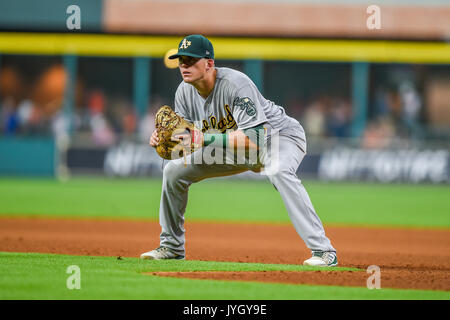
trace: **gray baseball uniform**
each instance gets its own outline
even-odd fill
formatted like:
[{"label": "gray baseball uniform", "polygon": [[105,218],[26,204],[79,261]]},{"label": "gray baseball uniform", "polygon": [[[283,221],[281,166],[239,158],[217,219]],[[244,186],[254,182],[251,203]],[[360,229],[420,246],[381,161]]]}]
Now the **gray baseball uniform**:
[{"label": "gray baseball uniform", "polygon": [[[264,148],[261,158],[265,168],[273,168],[276,161],[276,170],[266,170],[267,177],[280,194],[295,228],[297,232],[311,250],[326,251],[335,251],[325,233],[321,222],[314,209],[309,197],[296,172],[306,152],[306,140],[304,130],[297,120],[287,116],[283,108],[264,98],[249,77],[238,71],[227,68],[216,68],[217,72],[216,82],[213,90],[207,99],[202,98],[193,86],[184,82],[179,85],[175,95],[175,111],[186,120],[194,123],[204,132],[248,129],[263,124],[265,129]],[[160,222],[162,229],[160,237],[161,246],[167,247],[181,255],[185,255],[185,240],[184,215],[188,199],[188,189],[191,184],[207,178],[232,175],[254,169],[253,164],[245,163],[219,163],[207,164],[191,160],[186,167],[184,159],[176,159],[168,162],[164,169],[162,191],[160,206]],[[189,156],[193,158],[203,150],[198,150]],[[226,159],[231,156],[226,152]]]}]

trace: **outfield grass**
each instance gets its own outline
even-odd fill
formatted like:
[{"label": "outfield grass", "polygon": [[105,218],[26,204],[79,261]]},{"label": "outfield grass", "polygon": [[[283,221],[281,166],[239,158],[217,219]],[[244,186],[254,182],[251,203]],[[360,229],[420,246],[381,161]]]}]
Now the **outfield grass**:
[{"label": "outfield grass", "polygon": [[[78,178],[63,182],[47,179],[18,179],[0,178],[0,214],[14,216],[26,215],[31,216],[95,217],[114,218],[144,218],[157,220],[161,190],[161,179],[136,180],[130,179]],[[450,186],[414,185],[394,185],[347,183],[331,183],[304,181],[313,203],[322,221],[326,224],[397,226],[450,228]],[[188,221],[253,222],[291,223],[279,194],[269,182],[214,179],[210,179],[191,186],[186,216]]]},{"label": "outfield grass", "polygon": [[[161,271],[203,271],[207,270],[224,271],[237,271],[288,270],[302,271],[315,269],[296,265],[288,265],[208,262],[204,261],[144,261],[134,258],[95,257],[60,255],[13,253],[0,253],[0,275],[0,299],[152,299],[161,300],[170,299],[193,300],[249,300],[253,299],[288,300],[311,299],[429,299],[450,299],[450,292],[435,291],[390,289],[370,290],[366,288],[346,287],[279,284],[248,282],[185,279],[162,277],[144,274],[144,272]],[[80,289],[69,290],[66,285],[68,277],[67,268],[72,265],[80,267]],[[334,268],[329,270],[348,270],[348,268]]]}]

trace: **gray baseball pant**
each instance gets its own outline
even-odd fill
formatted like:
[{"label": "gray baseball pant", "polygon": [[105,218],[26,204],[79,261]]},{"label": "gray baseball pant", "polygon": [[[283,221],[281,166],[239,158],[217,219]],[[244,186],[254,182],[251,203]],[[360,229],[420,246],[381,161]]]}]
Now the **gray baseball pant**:
[{"label": "gray baseball pant", "polygon": [[[279,132],[279,161],[277,161],[278,169],[267,173],[267,177],[280,194],[296,231],[303,240],[308,248],[315,251],[335,251],[326,235],[322,223],[316,213],[306,190],[296,174],[298,168],[305,155],[306,142],[297,134],[298,130],[291,129]],[[249,171],[250,167],[244,164],[195,164],[193,160],[185,167],[185,160],[181,158],[167,162],[163,172],[162,193],[161,198],[159,216],[162,231],[160,235],[160,245],[169,248],[178,254],[185,255],[185,240],[184,215],[188,200],[188,191],[191,184],[207,178],[227,176]],[[266,143],[265,152],[263,156],[266,167],[271,165],[274,158],[270,138]]]}]

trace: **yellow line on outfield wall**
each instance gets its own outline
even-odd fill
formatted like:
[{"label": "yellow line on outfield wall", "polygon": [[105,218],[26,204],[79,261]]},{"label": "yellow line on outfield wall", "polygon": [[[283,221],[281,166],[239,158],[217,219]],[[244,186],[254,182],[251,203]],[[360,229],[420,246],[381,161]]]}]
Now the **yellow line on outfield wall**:
[{"label": "yellow line on outfield wall", "polygon": [[[379,62],[415,63],[450,63],[450,44],[437,42],[384,41],[376,40],[330,40],[251,38],[226,38],[210,37],[215,49],[217,59],[253,59],[276,60],[342,61],[347,62],[356,61]],[[70,54],[86,56],[121,56],[125,57],[136,56],[163,57],[168,50],[177,47],[181,37],[169,36],[108,35],[102,34],[70,34],[34,33],[0,33],[0,53],[9,54],[34,54],[53,55]]]}]

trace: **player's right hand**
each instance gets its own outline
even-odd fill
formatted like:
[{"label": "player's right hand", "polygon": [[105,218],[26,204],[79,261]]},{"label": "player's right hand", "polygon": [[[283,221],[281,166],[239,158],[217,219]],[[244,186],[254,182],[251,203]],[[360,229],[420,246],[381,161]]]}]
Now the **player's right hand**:
[{"label": "player's right hand", "polygon": [[159,145],[159,140],[157,132],[157,130],[154,130],[152,135],[150,139],[149,145],[153,147],[157,147],[158,143]]}]

